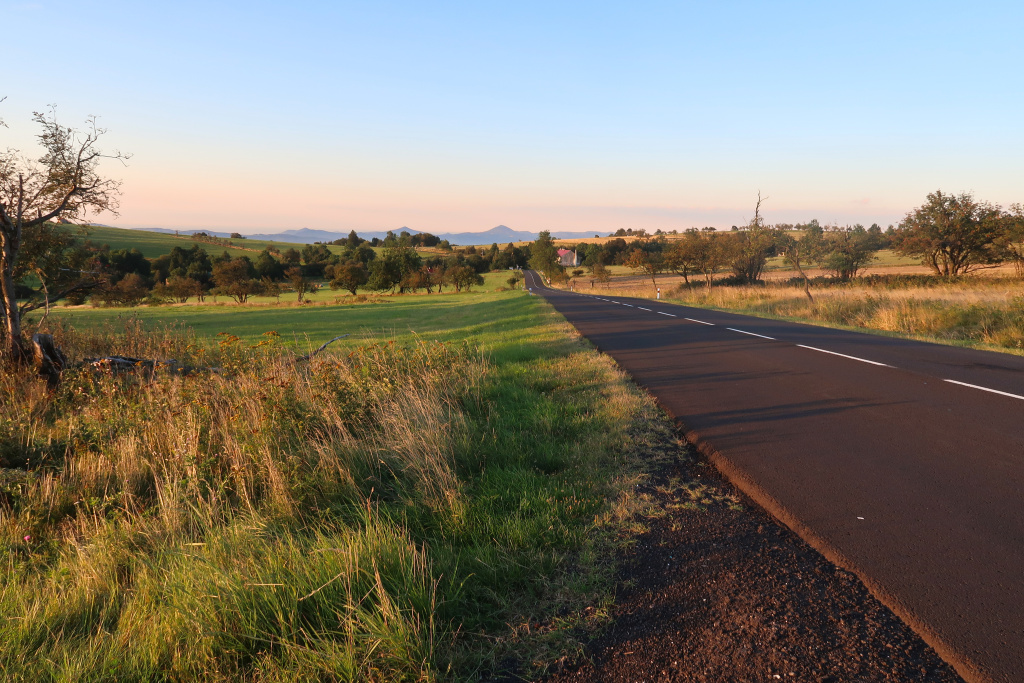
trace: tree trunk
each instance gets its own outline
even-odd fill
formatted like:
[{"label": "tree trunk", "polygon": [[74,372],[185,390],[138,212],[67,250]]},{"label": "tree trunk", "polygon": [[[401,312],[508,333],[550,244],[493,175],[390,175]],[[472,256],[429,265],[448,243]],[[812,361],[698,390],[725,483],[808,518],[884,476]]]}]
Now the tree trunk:
[{"label": "tree trunk", "polygon": [[22,362],[27,359],[23,344],[20,320],[20,312],[17,305],[13,275],[14,250],[10,240],[6,235],[0,234],[0,301],[0,306],[2,313],[3,332],[0,336],[0,357],[6,357],[15,362]]},{"label": "tree trunk", "polygon": [[795,259],[793,262],[804,282],[805,293],[811,304],[813,304],[814,300],[810,292],[809,280],[800,263],[799,259]]}]

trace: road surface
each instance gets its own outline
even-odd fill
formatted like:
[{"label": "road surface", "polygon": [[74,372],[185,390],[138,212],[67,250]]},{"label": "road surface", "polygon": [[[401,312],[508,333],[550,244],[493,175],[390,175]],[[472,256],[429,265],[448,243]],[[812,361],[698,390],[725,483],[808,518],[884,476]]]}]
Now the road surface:
[{"label": "road surface", "polygon": [[945,346],[621,297],[590,290],[574,293],[545,288],[538,273],[527,272],[525,285],[544,297],[602,352],[609,354],[681,422],[688,436],[739,486],[835,562],[853,571],[969,681],[1024,681],[1024,357]]}]

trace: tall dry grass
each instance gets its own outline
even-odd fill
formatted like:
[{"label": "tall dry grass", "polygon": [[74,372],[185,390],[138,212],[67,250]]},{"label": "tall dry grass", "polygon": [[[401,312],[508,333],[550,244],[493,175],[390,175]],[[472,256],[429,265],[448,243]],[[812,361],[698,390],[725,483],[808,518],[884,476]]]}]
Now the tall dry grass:
[{"label": "tall dry grass", "polygon": [[605,620],[613,583],[609,546],[643,503],[634,492],[646,466],[635,453],[638,443],[668,436],[657,409],[607,358],[593,352],[539,298],[523,296],[487,320],[504,330],[474,337],[490,351],[461,343],[379,342],[329,350],[309,363],[295,363],[272,333],[257,344],[226,334],[208,343],[181,326],[149,332],[130,319],[94,333],[59,328],[54,332],[73,360],[103,354],[178,360],[181,364],[217,368],[184,376],[69,371],[55,393],[30,373],[0,374],[0,540],[7,571],[0,576],[0,679],[16,681],[402,681],[471,680],[508,674],[501,662],[517,661],[524,676],[581,649],[579,625]]},{"label": "tall dry grass", "polygon": [[254,349],[227,335],[212,349],[181,328],[150,335],[131,323],[121,333],[62,335],[72,358],[98,352],[167,358],[218,369],[185,376],[106,375],[83,369],[68,371],[56,393],[25,372],[0,374],[0,455],[3,459],[0,539],[7,565],[0,592],[1,670],[6,680],[201,679],[235,678],[242,670],[263,672],[269,680],[312,672],[339,679],[430,680],[448,668],[453,654],[451,638],[435,626],[439,591],[450,598],[457,593],[392,511],[381,511],[381,501],[397,500],[435,524],[457,529],[465,509],[462,485],[455,471],[459,442],[467,438],[465,406],[476,402],[489,365],[470,347],[440,343],[372,344],[298,364],[278,347],[272,335]]}]

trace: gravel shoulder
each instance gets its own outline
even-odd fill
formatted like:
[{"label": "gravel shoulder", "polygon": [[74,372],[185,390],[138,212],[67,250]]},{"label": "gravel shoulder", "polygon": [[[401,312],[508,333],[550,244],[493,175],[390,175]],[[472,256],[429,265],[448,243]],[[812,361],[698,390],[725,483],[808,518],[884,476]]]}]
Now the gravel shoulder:
[{"label": "gravel shoulder", "polygon": [[544,678],[551,683],[594,681],[837,681],[962,681],[959,675],[883,604],[873,597],[856,576],[834,565],[737,490],[695,449],[667,430],[663,438],[646,446],[652,461],[660,463],[637,492],[649,498],[651,509],[636,537],[620,548],[616,599],[611,624],[587,643],[584,659]]}]

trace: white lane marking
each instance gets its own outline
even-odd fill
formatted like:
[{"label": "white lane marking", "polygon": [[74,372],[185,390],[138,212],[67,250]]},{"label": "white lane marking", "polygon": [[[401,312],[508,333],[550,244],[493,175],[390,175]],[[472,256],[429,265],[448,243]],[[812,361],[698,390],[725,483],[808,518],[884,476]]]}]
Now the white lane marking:
[{"label": "white lane marking", "polygon": [[683,319],[698,323],[711,326],[715,326],[713,325],[715,324],[691,318],[685,318]]},{"label": "white lane marking", "polygon": [[621,304],[629,307],[634,307],[633,305],[627,304]]},{"label": "white lane marking", "polygon": [[642,307],[636,307],[640,310],[647,311],[647,312],[651,312],[651,309],[649,309]]},{"label": "white lane marking", "polygon": [[659,314],[671,317],[677,317],[676,315],[659,311],[658,312]]},{"label": "white lane marking", "polygon": [[775,338],[734,328],[726,328],[726,329],[747,335],[753,336],[765,339],[771,340],[775,340]]},{"label": "white lane marking", "polygon": [[883,363],[852,356],[814,347],[797,344],[796,346],[807,349],[838,356],[878,366],[893,368],[895,366],[888,365]]},{"label": "white lane marking", "polygon": [[980,390],[1000,395],[1014,398],[1024,400],[1024,396],[1001,391],[976,385],[949,379],[943,381],[955,384]]}]

